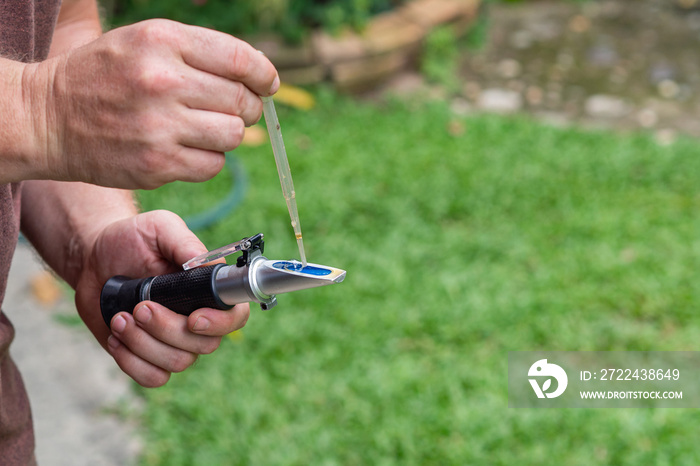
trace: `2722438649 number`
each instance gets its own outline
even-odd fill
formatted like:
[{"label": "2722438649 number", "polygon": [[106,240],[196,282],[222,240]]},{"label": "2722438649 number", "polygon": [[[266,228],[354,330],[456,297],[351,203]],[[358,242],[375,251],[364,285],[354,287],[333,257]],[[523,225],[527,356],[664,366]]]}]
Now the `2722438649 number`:
[{"label": "2722438649 number", "polygon": [[626,369],[604,368],[600,370],[600,376],[599,380],[618,381],[653,381],[672,380],[677,381],[680,377],[680,369]]}]

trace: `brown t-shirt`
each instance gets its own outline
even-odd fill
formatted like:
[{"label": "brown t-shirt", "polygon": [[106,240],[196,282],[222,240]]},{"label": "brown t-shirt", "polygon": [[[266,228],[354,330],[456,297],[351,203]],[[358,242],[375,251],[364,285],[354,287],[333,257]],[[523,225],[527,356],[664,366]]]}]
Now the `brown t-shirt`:
[{"label": "brown t-shirt", "polygon": [[[19,373],[9,355],[9,347],[14,335],[14,329],[4,314],[0,313],[0,464],[7,466],[35,464],[34,453],[34,439],[28,399]],[[22,62],[36,62],[44,60],[48,55],[61,0],[0,0],[0,56]],[[4,300],[7,278],[13,253],[17,242],[19,228],[21,183],[0,185],[0,306]],[[12,124],[10,116],[4,115],[0,124]]]}]

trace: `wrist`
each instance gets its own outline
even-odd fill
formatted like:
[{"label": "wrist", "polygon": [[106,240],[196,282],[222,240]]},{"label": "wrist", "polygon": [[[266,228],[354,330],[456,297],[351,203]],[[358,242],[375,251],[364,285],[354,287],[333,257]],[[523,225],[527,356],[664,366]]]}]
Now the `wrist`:
[{"label": "wrist", "polygon": [[[115,223],[133,218],[138,212],[131,193],[127,191],[114,190],[113,198],[104,198],[105,205],[103,207],[110,214],[105,216],[103,212],[84,212],[82,217],[72,217],[72,234],[65,246],[65,259],[63,277],[75,289],[84,273],[93,274],[101,265],[97,263],[99,254],[94,253],[100,248],[101,236]],[[80,183],[70,183],[90,189],[94,186]]]},{"label": "wrist", "polygon": [[60,164],[56,163],[57,155],[61,153],[59,149],[61,136],[58,130],[58,116],[55,103],[57,87],[55,83],[56,69],[63,62],[59,59],[53,59],[38,63],[24,65],[22,76],[22,107],[27,127],[25,134],[25,147],[29,152],[27,156],[30,166],[31,176],[24,179],[45,179],[64,180],[68,179],[62,171]]},{"label": "wrist", "polygon": [[37,154],[33,110],[26,104],[29,98],[27,94],[33,92],[29,87],[27,80],[27,69],[30,65],[6,59],[0,59],[0,66],[3,70],[0,74],[0,112],[8,117],[0,132],[0,184],[34,178],[37,174],[35,154]]}]

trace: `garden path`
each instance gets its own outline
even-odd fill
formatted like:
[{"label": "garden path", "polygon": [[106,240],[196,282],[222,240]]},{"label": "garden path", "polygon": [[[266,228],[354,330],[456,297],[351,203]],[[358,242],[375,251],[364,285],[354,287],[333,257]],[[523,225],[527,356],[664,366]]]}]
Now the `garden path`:
[{"label": "garden path", "polygon": [[43,305],[32,290],[32,282],[42,276],[44,267],[31,247],[20,242],[15,253],[3,308],[16,328],[16,337],[11,347],[11,353],[23,376],[30,398],[35,428],[37,461],[40,466],[122,466],[133,464],[140,447],[135,426],[113,413],[118,408],[137,407],[138,400],[131,390],[128,377],[121,372],[111,358],[97,343],[84,326],[63,324],[56,316],[65,316],[68,321],[76,314],[72,301],[64,296],[59,298],[51,305]]}]

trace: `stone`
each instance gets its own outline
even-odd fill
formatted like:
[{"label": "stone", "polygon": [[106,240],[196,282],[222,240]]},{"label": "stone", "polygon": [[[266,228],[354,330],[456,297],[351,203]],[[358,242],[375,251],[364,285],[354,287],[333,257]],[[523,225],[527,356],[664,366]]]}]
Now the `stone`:
[{"label": "stone", "polygon": [[558,64],[554,64],[554,65],[550,67],[548,74],[549,79],[550,79],[554,82],[559,82],[563,79],[565,72],[565,70]]},{"label": "stone", "polygon": [[584,106],[586,114],[592,117],[599,118],[619,118],[625,116],[629,111],[628,106],[624,100],[618,97],[608,95],[598,94],[590,97],[586,100]]},{"label": "stone", "polygon": [[532,46],[535,39],[533,34],[530,31],[522,29],[515,32],[510,36],[510,43],[514,48],[522,50],[522,49],[526,49]]},{"label": "stone", "polygon": [[282,69],[290,67],[298,67],[314,63],[315,59],[314,53],[311,42],[307,40],[298,45],[292,45],[286,44],[282,38],[278,36],[269,34],[254,36],[244,38],[245,41],[251,44],[257,49],[263,52],[266,56],[278,69]]},{"label": "stone", "polygon": [[657,124],[658,120],[658,115],[654,110],[647,108],[640,110],[637,114],[637,120],[640,125],[645,128],[649,128],[653,127]]},{"label": "stone", "polygon": [[592,65],[604,67],[610,67],[615,65],[618,60],[618,55],[615,49],[609,45],[600,43],[595,45],[588,50],[587,55],[588,60]]},{"label": "stone", "polygon": [[315,55],[322,64],[333,64],[348,60],[361,59],[365,54],[365,50],[363,40],[356,34],[347,28],[334,37],[324,31],[320,30],[313,33],[311,39],[312,49]]},{"label": "stone", "polygon": [[564,31],[561,23],[555,19],[550,17],[543,16],[538,18],[532,18],[533,20],[528,23],[528,27],[532,32],[538,41],[549,41],[554,40],[560,37]]},{"label": "stone", "polygon": [[657,84],[657,89],[661,97],[668,99],[672,99],[678,96],[680,92],[680,88],[678,84],[674,81],[669,79],[665,79]]},{"label": "stone", "polygon": [[665,80],[671,80],[675,79],[677,73],[675,68],[672,64],[663,61],[659,61],[652,64],[652,65],[649,71],[649,79],[653,84],[657,84]]},{"label": "stone", "polygon": [[624,9],[622,5],[617,1],[608,0],[601,3],[600,7],[600,16],[607,19],[615,19],[619,17],[624,14]]},{"label": "stone", "polygon": [[525,84],[523,81],[517,80],[511,80],[507,82],[507,88],[512,91],[514,91],[518,93],[522,93],[523,92],[525,88]]},{"label": "stone", "polygon": [[563,105],[563,110],[567,117],[575,117],[579,112],[579,104],[575,99],[571,99],[566,101]]},{"label": "stone", "polygon": [[280,80],[285,83],[297,85],[305,85],[318,83],[324,81],[327,77],[329,73],[327,67],[321,64],[315,64],[315,65],[293,68],[279,69]]},{"label": "stone", "polygon": [[522,107],[522,96],[518,93],[513,91],[502,89],[493,89],[486,89],[481,93],[478,104],[479,108],[486,111],[497,113],[513,113],[519,111]]},{"label": "stone", "polygon": [[591,25],[590,20],[586,16],[582,15],[576,15],[570,20],[569,25],[570,30],[576,33],[583,33],[589,30]]},{"label": "stone", "polygon": [[649,108],[644,108],[637,113],[637,121],[642,128],[650,128],[657,125],[655,124],[659,121],[659,117],[655,111]]},{"label": "stone", "polygon": [[684,111],[675,101],[657,98],[647,98],[643,104],[643,108],[652,110],[658,117],[659,121],[675,120],[682,119]]},{"label": "stone", "polygon": [[545,97],[545,101],[547,105],[551,107],[555,107],[559,105],[562,99],[561,92],[555,91],[551,91],[551,90],[546,92]]},{"label": "stone", "polygon": [[426,85],[424,75],[414,71],[406,71],[401,73],[400,73],[388,80],[385,86],[386,91],[396,95],[406,96],[418,93],[426,89]]},{"label": "stone", "polygon": [[364,49],[370,53],[376,55],[395,51],[401,49],[410,49],[417,50],[424,37],[426,32],[424,28],[400,15],[393,12],[389,12],[375,16],[361,33]]},{"label": "stone", "polygon": [[330,70],[331,78],[338,88],[341,90],[354,92],[368,89],[383,81],[393,73],[405,67],[410,63],[411,57],[404,51],[399,50],[391,53],[365,57],[362,59],[338,63],[331,65]]},{"label": "stone", "polygon": [[641,32],[638,36],[639,45],[648,49],[654,47],[658,44],[659,40],[659,33],[652,29],[648,29],[650,30],[645,30]]},{"label": "stone", "polygon": [[563,51],[557,54],[557,64],[565,71],[570,69],[575,63],[574,57],[571,53]]},{"label": "stone", "polygon": [[517,61],[513,59],[503,59],[498,64],[498,72],[503,78],[510,79],[514,78],[520,75],[521,71],[521,64]]},{"label": "stone", "polygon": [[681,8],[685,9],[689,9],[696,8],[700,4],[700,0],[676,0],[676,4]]},{"label": "stone", "polygon": [[695,11],[687,15],[687,22],[689,27],[694,30],[700,30],[700,12],[696,11]]},{"label": "stone", "polygon": [[683,133],[688,134],[694,137],[700,137],[700,120],[692,118],[684,118],[677,122],[674,128]]},{"label": "stone", "polygon": [[469,81],[464,84],[462,88],[462,94],[472,101],[477,101],[481,93],[481,88],[478,82]]},{"label": "stone", "polygon": [[655,134],[656,143],[662,146],[667,146],[672,144],[676,141],[677,137],[676,133],[673,129],[666,128],[658,130]]},{"label": "stone", "polygon": [[400,9],[401,14],[427,31],[432,29],[436,26],[453,23],[457,23],[466,18],[470,19],[474,17],[478,8],[479,0],[419,0],[408,2]]},{"label": "stone", "polygon": [[537,106],[541,104],[543,100],[544,95],[543,91],[540,87],[532,85],[534,86],[530,86],[526,89],[525,96],[526,100],[529,104],[533,106]]}]

